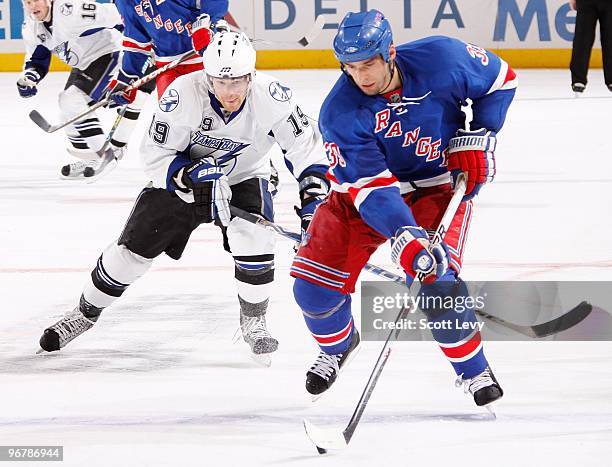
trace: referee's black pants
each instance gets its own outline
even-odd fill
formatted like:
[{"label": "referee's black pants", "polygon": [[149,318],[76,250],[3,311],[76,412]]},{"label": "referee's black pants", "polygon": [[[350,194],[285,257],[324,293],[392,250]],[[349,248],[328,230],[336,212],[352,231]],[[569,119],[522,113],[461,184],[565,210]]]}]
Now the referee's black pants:
[{"label": "referee's black pants", "polygon": [[599,21],[603,60],[604,78],[606,85],[612,85],[612,0],[577,0],[577,11],[575,31],[570,68],[573,83],[586,83],[590,57],[595,38],[597,21]]}]

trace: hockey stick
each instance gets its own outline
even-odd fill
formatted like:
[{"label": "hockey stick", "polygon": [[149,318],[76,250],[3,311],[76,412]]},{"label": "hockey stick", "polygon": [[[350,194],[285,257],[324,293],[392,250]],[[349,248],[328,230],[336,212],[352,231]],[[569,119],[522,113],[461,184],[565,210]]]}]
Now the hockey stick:
[{"label": "hockey stick", "polygon": [[[584,320],[592,312],[592,305],[584,301],[555,319],[542,323],[534,325],[520,325],[492,315],[482,310],[476,309],[475,313],[485,319],[513,330],[528,337],[537,338],[546,337],[569,329]],[[242,210],[234,206],[230,206],[231,213],[235,216],[262,227],[275,231],[280,235],[299,243],[301,239],[300,235],[294,232],[288,230],[279,225],[258,216]],[[365,268],[367,271],[385,279],[395,282],[403,286],[407,286],[405,278],[387,270],[366,262]]]},{"label": "hockey stick", "polygon": [[[50,124],[38,111],[34,110],[30,112],[29,116],[34,123],[47,133],[52,133],[69,125],[81,119],[101,107],[105,106],[111,102],[111,96],[108,96],[94,104],[79,114],[62,123],[55,125]],[[190,51],[182,56],[135,81],[126,88],[119,92],[129,92],[134,90],[155,79],[163,73],[178,66],[186,61],[196,57],[198,53],[194,51]]]},{"label": "hockey stick", "polygon": [[[304,427],[307,435],[315,445],[319,454],[325,454],[328,449],[341,449],[347,446],[353,435],[387,361],[390,355],[392,338],[397,339],[400,330],[398,326],[390,331],[383,346],[349,422],[342,432],[324,430],[303,419]],[[435,245],[443,240],[466,191],[466,182],[465,177],[461,175],[457,181],[454,193],[431,241]],[[405,307],[398,314],[395,323],[399,323],[408,312],[409,308]],[[423,276],[419,274],[416,279],[421,282]]]}]

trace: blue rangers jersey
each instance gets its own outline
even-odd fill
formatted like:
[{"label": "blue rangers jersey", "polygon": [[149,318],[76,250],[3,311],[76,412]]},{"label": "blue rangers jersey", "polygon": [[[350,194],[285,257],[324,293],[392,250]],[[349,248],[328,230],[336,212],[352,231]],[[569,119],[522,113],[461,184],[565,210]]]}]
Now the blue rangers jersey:
[{"label": "blue rangers jersey", "polygon": [[401,225],[417,225],[409,208],[400,195],[419,187],[434,186],[450,182],[446,158],[448,143],[458,129],[465,128],[466,117],[461,108],[469,98],[472,102],[473,118],[470,129],[484,128],[496,132],[500,131],[517,85],[516,75],[502,59],[481,48],[449,37],[433,36],[397,47],[396,65],[402,77],[402,90],[392,99],[382,96],[367,96],[345,75],[341,76],[323,103],[320,114],[320,127],[331,164],[328,175],[333,190],[349,194],[364,221],[374,229],[389,239]]},{"label": "blue rangers jersey", "polygon": [[[142,77],[146,62],[153,51],[157,64],[162,66],[193,49],[190,36],[191,24],[203,13],[210,15],[213,24],[224,16],[228,9],[228,0],[116,0],[116,6],[123,18],[124,24],[123,56],[121,70],[127,77],[138,78]],[[196,57],[193,63],[201,60]],[[185,64],[192,63],[188,60]]]}]

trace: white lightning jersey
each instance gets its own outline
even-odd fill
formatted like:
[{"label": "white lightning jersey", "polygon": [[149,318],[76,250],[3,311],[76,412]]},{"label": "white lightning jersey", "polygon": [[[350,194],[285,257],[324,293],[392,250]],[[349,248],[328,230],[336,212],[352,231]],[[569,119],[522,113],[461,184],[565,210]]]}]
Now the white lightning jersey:
[{"label": "white lightning jersey", "polygon": [[88,67],[93,61],[102,56],[121,49],[122,33],[114,27],[122,25],[122,20],[114,4],[98,4],[94,1],[74,0],[54,0],[52,4],[52,12],[51,21],[47,23],[36,21],[28,16],[23,25],[23,36],[26,46],[26,67],[29,62],[36,64],[46,61],[48,66],[48,61],[42,48],[56,55],[69,66],[82,70]]},{"label": "white lightning jersey", "polygon": [[146,172],[152,179],[155,187],[167,189],[170,165],[178,153],[193,159],[212,156],[223,169],[229,180],[230,186],[253,177],[268,179],[270,175],[270,158],[268,152],[276,142],[284,154],[287,165],[297,180],[310,166],[328,166],[319,131],[293,100],[290,88],[266,74],[257,72],[241,110],[232,114],[227,121],[210,89],[203,70],[178,77],[168,88],[160,100],[148,133],[144,138],[141,149]]}]

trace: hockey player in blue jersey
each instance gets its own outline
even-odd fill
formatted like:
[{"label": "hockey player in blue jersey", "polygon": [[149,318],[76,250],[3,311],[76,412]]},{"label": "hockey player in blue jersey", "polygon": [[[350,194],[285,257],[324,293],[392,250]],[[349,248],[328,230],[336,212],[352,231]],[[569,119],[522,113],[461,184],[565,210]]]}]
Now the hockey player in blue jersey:
[{"label": "hockey player in blue jersey", "polygon": [[[516,75],[503,60],[482,48],[447,37],[435,36],[398,46],[394,46],[389,22],[378,10],[345,15],[334,41],[334,50],[343,72],[322,106],[319,124],[331,164],[328,174],[332,190],[326,201],[318,207],[292,266],[295,299],[301,308],[307,325],[320,347],[320,353],[307,374],[306,389],[315,397],[328,389],[335,381],[342,367],[359,344],[359,335],[354,326],[351,310],[351,297],[359,274],[372,253],[387,239],[391,240],[392,260],[405,271],[408,284],[420,273],[424,275],[420,294],[435,296],[440,293],[441,284],[455,284],[455,296],[466,297],[469,291],[459,277],[463,252],[473,207],[472,200],[495,173],[494,153],[497,133],[501,128],[516,88]],[[473,308],[463,313],[430,309],[425,311],[430,323],[455,318],[467,326],[432,331],[434,338],[458,375],[458,385],[463,385],[480,407],[501,398],[504,392],[493,375],[484,354],[479,330],[468,325],[476,321]],[[467,174],[467,191],[442,244],[431,246],[428,234],[436,229],[453,193],[452,183],[461,172]],[[473,118],[467,131],[463,107],[469,98],[472,102]]]},{"label": "hockey player in blue jersey", "polygon": [[[125,105],[133,100],[134,93],[118,93],[132,82],[142,77],[145,63],[150,55],[154,52],[157,68],[163,66],[192,50],[200,52],[208,46],[214,29],[228,30],[228,26],[222,18],[228,13],[228,0],[176,0],[168,1],[138,0],[116,0],[115,3],[124,21],[123,53],[120,71],[116,79],[110,84],[110,89],[116,93],[113,99],[117,105]],[[171,82],[178,76],[202,69],[202,60],[195,55],[192,60],[187,60],[178,66],[161,74],[156,80],[157,92],[160,97]]]}]

